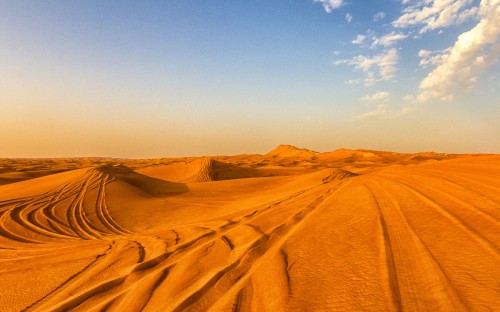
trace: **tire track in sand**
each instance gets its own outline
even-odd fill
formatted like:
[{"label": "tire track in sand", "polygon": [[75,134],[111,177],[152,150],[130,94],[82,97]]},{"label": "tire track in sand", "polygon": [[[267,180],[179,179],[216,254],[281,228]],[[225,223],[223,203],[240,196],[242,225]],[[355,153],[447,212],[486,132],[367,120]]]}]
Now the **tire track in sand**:
[{"label": "tire track in sand", "polygon": [[402,302],[397,272],[396,265],[394,258],[393,249],[391,242],[391,240],[385,219],[383,210],[377,198],[371,190],[365,185],[364,185],[368,190],[373,201],[378,209],[379,213],[379,221],[382,232],[383,244],[383,248],[385,252],[385,261],[387,268],[387,272],[392,301],[395,311],[403,311],[402,306]]},{"label": "tire track in sand", "polygon": [[[448,310],[450,305],[454,307],[454,311],[469,311],[470,307],[463,299],[462,295],[448,277],[441,265],[409,224],[399,204],[399,200],[405,200],[396,198],[385,189],[376,178],[364,184],[376,199],[376,203],[384,215],[386,229],[391,241],[392,252],[398,281],[402,310]],[[426,289],[424,294],[421,289]]]},{"label": "tire track in sand", "polygon": [[455,225],[472,238],[481,246],[486,250],[487,250],[493,255],[498,258],[500,258],[500,249],[494,244],[489,240],[483,236],[474,228],[465,222],[449,209],[439,204],[431,198],[423,193],[417,189],[405,183],[391,179],[392,182],[400,185],[408,190],[413,194],[420,200],[427,205],[433,208],[444,217],[448,219],[451,223]]}]

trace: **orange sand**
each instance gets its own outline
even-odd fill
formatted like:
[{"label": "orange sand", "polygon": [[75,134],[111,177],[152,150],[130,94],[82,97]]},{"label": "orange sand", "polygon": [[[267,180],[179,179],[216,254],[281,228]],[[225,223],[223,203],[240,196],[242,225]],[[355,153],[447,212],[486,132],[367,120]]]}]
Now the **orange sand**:
[{"label": "orange sand", "polygon": [[451,155],[431,153],[407,154],[342,149],[324,154],[288,146],[281,146],[268,154],[201,158],[134,160],[97,158],[67,159],[0,159],[0,311],[346,311],[498,311],[500,304],[500,155]]}]

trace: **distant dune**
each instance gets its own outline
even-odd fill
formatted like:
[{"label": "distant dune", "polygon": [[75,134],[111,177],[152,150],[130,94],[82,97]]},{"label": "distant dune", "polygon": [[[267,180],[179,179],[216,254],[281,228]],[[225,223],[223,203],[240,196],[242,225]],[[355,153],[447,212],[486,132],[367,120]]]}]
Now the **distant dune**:
[{"label": "distant dune", "polygon": [[138,169],[137,172],[150,176],[172,181],[189,183],[215,181],[233,179],[245,178],[262,176],[264,174],[255,169],[242,167],[233,164],[215,160],[209,157],[204,157],[195,160],[184,162],[178,162],[173,164],[150,167],[142,169]]},{"label": "distant dune", "polygon": [[278,147],[266,154],[266,156],[281,157],[311,157],[317,154],[319,153],[317,152],[302,148],[298,148],[294,146],[290,145],[279,145]]},{"label": "distant dune", "polygon": [[500,155],[462,155],[427,152],[414,154],[342,149],[321,153],[288,145],[281,145],[267,154],[140,160],[100,158],[52,159],[0,159],[0,311],[498,311],[500,301]]}]

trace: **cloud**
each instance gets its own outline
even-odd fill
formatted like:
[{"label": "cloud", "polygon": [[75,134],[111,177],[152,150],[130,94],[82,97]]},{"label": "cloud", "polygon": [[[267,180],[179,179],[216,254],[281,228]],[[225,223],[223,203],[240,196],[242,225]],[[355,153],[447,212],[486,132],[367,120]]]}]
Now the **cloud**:
[{"label": "cloud", "polygon": [[322,4],[326,12],[329,13],[343,5],[343,0],[314,0],[314,2],[318,2]]},{"label": "cloud", "polygon": [[351,23],[351,22],[353,18],[353,16],[349,13],[348,12],[345,16],[345,18],[347,22],[347,23]]},{"label": "cloud", "polygon": [[396,65],[399,59],[398,51],[394,48],[384,52],[370,57],[362,55],[357,56],[350,60],[340,61],[347,64],[352,65],[357,69],[361,70],[367,74],[367,78],[375,79],[375,75],[374,70],[378,70],[378,74],[381,80],[388,80],[392,78],[395,74],[397,70]]},{"label": "cloud", "polygon": [[378,82],[383,80],[381,78],[377,78],[375,72],[371,71],[366,73],[366,76],[364,80],[364,85],[368,87],[368,86],[372,86],[376,84]]},{"label": "cloud", "polygon": [[378,21],[383,20],[381,19],[385,18],[386,14],[383,12],[379,12],[375,14],[373,18],[373,21],[377,22]]},{"label": "cloud", "polygon": [[392,118],[402,116],[414,111],[422,104],[420,104],[413,102],[412,103],[404,107],[397,109],[393,109],[389,108],[386,104],[382,103],[377,105],[376,109],[359,115],[354,116],[350,121],[360,121],[370,119]]},{"label": "cloud", "polygon": [[397,70],[396,64],[399,60],[399,55],[397,49],[392,48],[382,53],[371,56],[360,55],[348,60],[339,60],[333,63],[337,65],[345,64],[354,66],[354,68],[362,71],[366,74],[365,81],[366,86],[372,85],[381,80],[389,80],[394,77]]},{"label": "cloud", "polygon": [[414,96],[412,95],[407,95],[402,98],[402,99],[407,102],[412,101],[414,100]]},{"label": "cloud", "polygon": [[345,84],[352,85],[359,84],[360,82],[360,80],[358,79],[352,79],[345,81]]},{"label": "cloud", "polygon": [[422,50],[420,50],[418,54],[419,57],[422,58],[428,58],[432,52],[433,51],[429,51],[424,49]]},{"label": "cloud", "polygon": [[358,45],[362,43],[365,40],[366,36],[364,35],[358,34],[354,40],[352,40],[352,44]]},{"label": "cloud", "polygon": [[391,114],[391,112],[387,107],[385,104],[379,104],[375,110],[362,114],[354,116],[351,121],[359,121],[368,119],[376,117],[380,117],[387,116]]},{"label": "cloud", "polygon": [[387,101],[390,95],[390,93],[386,91],[378,91],[371,95],[366,95],[360,98],[363,101]]},{"label": "cloud", "polygon": [[391,32],[391,33],[386,35],[379,38],[375,37],[373,42],[371,46],[371,48],[376,48],[374,47],[381,46],[388,47],[393,45],[398,41],[408,38],[408,35],[407,35],[400,33]]},{"label": "cloud", "polygon": [[447,58],[449,56],[450,48],[443,50],[432,51],[426,50],[420,50],[418,54],[419,58],[421,59],[419,64],[421,67],[436,66],[442,64]]},{"label": "cloud", "polygon": [[[478,9],[477,7],[471,6],[474,0],[423,0],[417,2],[417,4],[408,6],[403,10],[404,14],[392,23],[394,27],[403,28],[419,25],[422,25],[420,32],[422,33],[427,31],[461,24],[469,19],[477,17]],[[409,1],[403,1],[403,5],[409,3]]]},{"label": "cloud", "polygon": [[[437,97],[443,100],[449,100],[453,98],[454,91],[459,90],[471,90],[475,85],[481,73],[487,68],[497,62],[500,55],[500,1],[496,0],[482,0],[479,8],[480,20],[477,25],[470,30],[459,35],[454,45],[449,49],[449,53],[442,59],[440,64],[421,81],[420,86],[420,93],[417,97],[417,101],[424,102],[433,97]],[[428,52],[422,52],[421,55],[428,56]]]}]

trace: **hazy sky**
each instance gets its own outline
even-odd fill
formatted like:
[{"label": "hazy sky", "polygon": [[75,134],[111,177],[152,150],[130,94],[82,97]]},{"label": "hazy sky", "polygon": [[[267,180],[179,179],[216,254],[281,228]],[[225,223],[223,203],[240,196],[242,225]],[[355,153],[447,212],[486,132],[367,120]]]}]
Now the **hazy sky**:
[{"label": "hazy sky", "polygon": [[403,151],[476,152],[500,152],[500,0],[400,0],[188,1],[48,1],[0,0],[0,157],[103,156],[130,157],[155,157],[252,153],[264,153],[283,142],[324,152],[343,148]]}]

